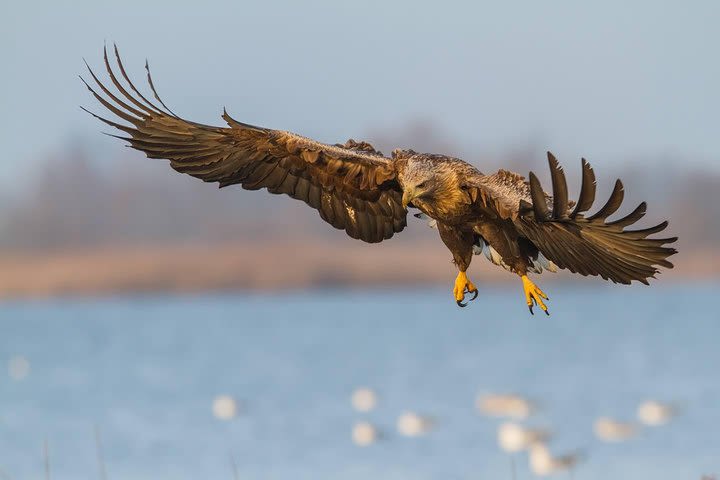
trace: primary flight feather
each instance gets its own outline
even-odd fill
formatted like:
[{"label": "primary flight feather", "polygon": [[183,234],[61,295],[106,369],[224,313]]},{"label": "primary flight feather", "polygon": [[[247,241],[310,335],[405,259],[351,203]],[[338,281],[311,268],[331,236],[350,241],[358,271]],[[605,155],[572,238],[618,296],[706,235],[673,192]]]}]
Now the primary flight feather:
[{"label": "primary flight feather", "polygon": [[595,176],[590,164],[583,159],[581,189],[577,203],[569,201],[565,174],[553,155],[548,152],[553,196],[547,194],[532,171],[528,181],[518,174],[503,170],[488,176],[458,158],[397,149],[388,158],[364,141],[329,145],[289,132],[263,128],[236,121],[223,111],[227,127],[215,127],[184,120],[172,112],[158,96],[146,62],[147,78],[155,103],[139,92],[126,73],[115,46],[116,72],[104,50],[104,63],[114,90],[102,83],[88,66],[95,88],[83,80],[96,99],[119,119],[114,121],[89,112],[102,121],[124,133],[116,136],[151,158],[168,159],[173,170],[224,186],[239,184],[247,190],[265,189],[274,194],[282,193],[302,201],[319,212],[321,218],[334,227],[345,230],[350,237],[373,243],[388,239],[405,228],[409,206],[432,218],[459,271],[452,293],[458,305],[463,307],[466,293],[477,297],[477,288],[465,275],[474,253],[484,252],[489,260],[520,276],[530,313],[536,304],[547,314],[546,296],[526,275],[560,267],[583,275],[597,275],[617,283],[628,284],[635,280],[647,284],[660,267],[673,268],[667,258],[677,251],[665,245],[675,242],[676,238],[649,238],[667,227],[667,221],[646,229],[626,230],[645,215],[645,202],[623,218],[606,221],[622,204],[625,189],[618,179],[608,201],[595,214],[584,216],[595,202]]}]

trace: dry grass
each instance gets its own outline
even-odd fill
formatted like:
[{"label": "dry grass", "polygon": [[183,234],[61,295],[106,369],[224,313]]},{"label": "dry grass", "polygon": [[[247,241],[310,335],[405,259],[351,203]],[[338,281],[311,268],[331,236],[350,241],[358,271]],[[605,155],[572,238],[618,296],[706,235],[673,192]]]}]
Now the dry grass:
[{"label": "dry grass", "polygon": [[[217,245],[209,246],[204,245],[100,248],[77,251],[42,252],[0,252],[0,298],[39,297],[73,295],[106,295],[122,293],[226,291],[241,290],[271,290],[351,285],[380,286],[449,285],[456,274],[448,253],[438,239],[408,242],[395,239],[378,245],[367,245],[360,242],[276,241]],[[680,252],[674,259],[677,268],[663,273],[662,278],[687,279],[716,277],[720,267],[720,254],[714,251]],[[472,269],[472,276],[484,282],[514,281],[514,277],[477,256]],[[561,274],[544,276],[544,282],[568,277]]]}]

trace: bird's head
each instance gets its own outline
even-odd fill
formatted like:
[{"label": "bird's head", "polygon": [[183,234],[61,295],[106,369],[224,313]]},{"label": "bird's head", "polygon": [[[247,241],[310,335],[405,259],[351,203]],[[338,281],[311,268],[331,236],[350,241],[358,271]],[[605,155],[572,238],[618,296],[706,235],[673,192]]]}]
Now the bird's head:
[{"label": "bird's head", "polygon": [[428,161],[418,160],[410,160],[404,172],[400,177],[400,181],[403,188],[402,204],[404,208],[413,202],[417,203],[422,202],[429,203],[433,201],[444,188],[444,183],[433,167]]}]

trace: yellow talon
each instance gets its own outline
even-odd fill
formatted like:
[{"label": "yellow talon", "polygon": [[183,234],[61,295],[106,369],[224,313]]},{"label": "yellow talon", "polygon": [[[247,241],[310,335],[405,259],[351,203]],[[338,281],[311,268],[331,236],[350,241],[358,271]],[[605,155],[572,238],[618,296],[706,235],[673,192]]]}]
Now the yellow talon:
[{"label": "yellow talon", "polygon": [[534,304],[538,305],[548,316],[549,314],[548,307],[544,304],[542,299],[549,300],[549,297],[526,276],[528,275],[522,275],[521,277],[523,284],[524,292],[527,304],[531,314],[534,314],[533,309]]},{"label": "yellow talon", "polygon": [[465,307],[468,303],[462,303],[465,297],[465,293],[474,293],[474,295],[469,301],[475,300],[478,294],[478,290],[474,284],[468,279],[466,273],[461,271],[458,275],[455,281],[453,292],[457,305],[461,307]]}]

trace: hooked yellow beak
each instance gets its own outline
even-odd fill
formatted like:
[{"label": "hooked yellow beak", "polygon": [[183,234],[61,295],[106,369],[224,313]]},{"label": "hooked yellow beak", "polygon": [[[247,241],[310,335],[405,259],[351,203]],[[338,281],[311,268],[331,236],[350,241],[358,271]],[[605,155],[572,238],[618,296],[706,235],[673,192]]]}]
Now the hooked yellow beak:
[{"label": "hooked yellow beak", "polygon": [[406,190],[403,193],[402,200],[402,204],[403,208],[407,209],[407,205],[415,198],[416,198],[416,192],[414,188]]}]

